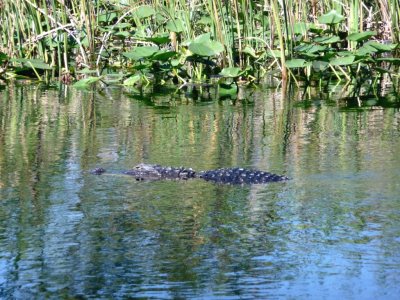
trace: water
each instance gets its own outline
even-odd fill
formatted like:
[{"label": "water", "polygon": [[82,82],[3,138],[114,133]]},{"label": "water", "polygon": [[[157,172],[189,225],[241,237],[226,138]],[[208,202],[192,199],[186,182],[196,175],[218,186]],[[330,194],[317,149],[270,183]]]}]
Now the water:
[{"label": "water", "polygon": [[[299,101],[297,92],[284,97],[279,91],[264,89],[248,91],[243,101],[217,101],[206,97],[195,100],[182,93],[161,90],[157,93],[139,95],[119,88],[89,91],[77,91],[69,88],[55,89],[26,84],[12,84],[0,89],[0,298],[9,299],[47,298],[62,299],[80,298],[99,299],[122,298],[265,299],[397,299],[400,292],[400,113],[392,101],[384,107],[375,99],[355,103],[313,96],[310,101]],[[87,171],[99,166],[112,170],[128,169],[141,162],[191,167],[197,170],[237,166],[255,168],[289,176],[288,182],[249,186],[218,185],[200,180],[137,182],[126,176],[111,175],[93,176]]]}]

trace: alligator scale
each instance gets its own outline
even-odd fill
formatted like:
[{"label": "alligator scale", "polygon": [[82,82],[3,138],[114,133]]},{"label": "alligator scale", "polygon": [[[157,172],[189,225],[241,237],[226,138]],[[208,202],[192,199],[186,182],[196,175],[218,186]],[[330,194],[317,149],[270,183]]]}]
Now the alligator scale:
[{"label": "alligator scale", "polygon": [[[180,179],[185,180],[193,178],[201,178],[207,181],[212,181],[217,183],[234,184],[259,184],[289,180],[284,176],[278,175],[263,171],[239,168],[224,168],[199,172],[195,171],[191,168],[177,167],[166,167],[158,165],[141,163],[130,170],[124,171],[121,173],[134,177],[137,181],[148,180],[173,179]],[[102,168],[97,168],[91,171],[91,174],[100,175],[107,171]]]}]

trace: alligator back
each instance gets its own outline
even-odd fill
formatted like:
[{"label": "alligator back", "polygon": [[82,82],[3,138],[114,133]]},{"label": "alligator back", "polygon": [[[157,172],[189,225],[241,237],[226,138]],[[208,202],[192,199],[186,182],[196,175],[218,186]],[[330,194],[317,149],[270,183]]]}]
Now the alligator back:
[{"label": "alligator back", "polygon": [[284,176],[274,174],[267,172],[256,170],[247,169],[239,168],[223,168],[214,170],[203,171],[198,174],[198,177],[205,179],[203,180],[211,181],[219,183],[234,184],[259,184],[271,182],[275,182],[288,180],[288,178]]},{"label": "alligator back", "polygon": [[136,180],[146,180],[169,179],[185,179],[194,178],[196,173],[191,168],[177,167],[166,167],[158,165],[152,164],[146,164],[142,163],[129,170],[124,172],[124,174],[130,175],[136,178]]}]

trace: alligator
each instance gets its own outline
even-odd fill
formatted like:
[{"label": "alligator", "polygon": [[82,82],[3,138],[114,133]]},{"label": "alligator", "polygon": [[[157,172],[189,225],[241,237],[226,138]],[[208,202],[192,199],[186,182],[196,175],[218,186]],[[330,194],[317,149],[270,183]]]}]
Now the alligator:
[{"label": "alligator", "polygon": [[[180,179],[185,180],[193,178],[201,178],[207,181],[210,181],[218,183],[233,184],[262,184],[272,182],[285,181],[289,179],[288,177],[274,174],[267,172],[258,170],[239,168],[222,168],[213,170],[201,171],[197,172],[191,168],[177,167],[165,167],[160,165],[140,163],[131,170],[123,171],[122,173],[133,177],[138,181],[149,180],[172,179]],[[100,175],[106,172],[106,170],[102,168],[97,168],[91,171],[91,174]]]}]

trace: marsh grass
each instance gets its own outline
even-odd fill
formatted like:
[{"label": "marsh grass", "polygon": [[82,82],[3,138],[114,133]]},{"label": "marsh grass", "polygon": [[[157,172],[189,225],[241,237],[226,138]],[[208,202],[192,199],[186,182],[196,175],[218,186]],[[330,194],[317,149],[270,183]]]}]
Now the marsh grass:
[{"label": "marsh grass", "polygon": [[[243,80],[250,81],[268,74],[279,74],[282,80],[308,78],[319,74],[312,65],[316,54],[320,60],[331,62],[326,57],[340,51],[354,51],[367,41],[347,40],[348,35],[365,32],[376,32],[369,40],[392,45],[399,42],[400,7],[398,0],[356,1],[330,1],[266,0],[262,1],[242,0],[163,0],[135,1],[129,0],[118,2],[73,0],[67,1],[45,0],[0,0],[0,55],[0,64],[3,68],[3,79],[25,75],[34,76],[41,80],[60,78],[65,82],[94,74],[103,81],[107,79],[101,76],[103,68],[121,69],[117,82],[133,85],[156,78],[163,82],[170,80],[177,82],[204,81],[224,70],[223,77],[228,83]],[[327,69],[337,79],[352,79],[357,73],[352,66],[330,65]],[[330,48],[321,52],[299,53],[298,46],[307,45],[326,45]],[[319,18],[334,10],[344,18],[342,22],[321,22]],[[339,36],[339,41],[323,44],[314,38],[333,38]],[[293,59],[302,59],[305,64],[293,64]],[[388,56],[393,56],[397,48],[393,46]],[[391,64],[398,64],[394,59]]]}]

